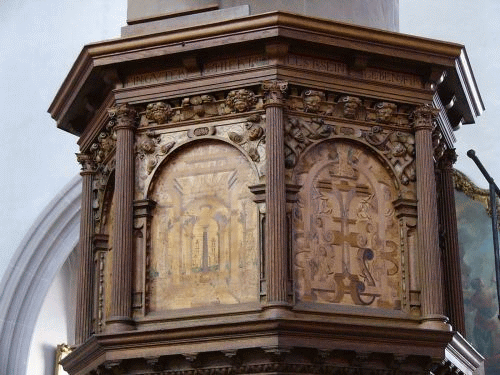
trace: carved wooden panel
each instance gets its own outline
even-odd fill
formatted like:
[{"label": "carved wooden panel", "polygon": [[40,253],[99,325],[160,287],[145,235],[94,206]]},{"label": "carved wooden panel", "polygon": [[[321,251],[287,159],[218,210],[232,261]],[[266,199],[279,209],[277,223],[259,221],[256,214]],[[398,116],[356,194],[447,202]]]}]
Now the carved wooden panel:
[{"label": "carved wooden panel", "polygon": [[301,159],[295,169],[295,182],[302,186],[294,212],[294,263],[296,300],[307,302],[352,304],[394,309],[401,309],[401,271],[399,226],[392,203],[398,197],[393,178],[373,152],[360,143],[338,139],[332,139],[313,146]]},{"label": "carved wooden panel", "polygon": [[234,147],[223,142],[204,140],[181,149],[166,160],[155,176],[151,197],[156,202],[151,225],[151,251],[148,271],[148,289],[149,312],[221,304],[235,304],[258,300],[259,292],[258,223],[257,209],[248,186],[256,182],[257,174],[246,157]]}]

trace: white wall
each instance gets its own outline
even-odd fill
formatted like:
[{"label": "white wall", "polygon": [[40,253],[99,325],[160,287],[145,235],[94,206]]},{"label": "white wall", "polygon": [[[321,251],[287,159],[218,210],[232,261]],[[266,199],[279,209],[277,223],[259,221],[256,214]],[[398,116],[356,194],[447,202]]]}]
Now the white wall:
[{"label": "white wall", "polygon": [[53,375],[54,371],[56,348],[58,344],[74,344],[76,293],[76,251],[74,251],[66,261],[54,280],[46,296],[38,317],[29,350],[29,354],[27,374],[32,375]]}]

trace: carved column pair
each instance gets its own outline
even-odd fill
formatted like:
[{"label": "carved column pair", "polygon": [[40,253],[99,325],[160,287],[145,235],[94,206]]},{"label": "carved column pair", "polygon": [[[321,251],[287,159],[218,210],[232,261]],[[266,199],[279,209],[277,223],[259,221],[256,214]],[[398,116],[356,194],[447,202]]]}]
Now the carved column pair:
[{"label": "carved column pair", "polygon": [[78,161],[82,166],[81,177],[82,175],[82,190],[81,213],[80,235],[78,248],[79,268],[77,277],[79,287],[77,291],[75,333],[75,344],[79,345],[85,342],[89,338],[92,333],[93,293],[93,216],[92,204],[93,198],[92,192],[93,176],[95,172],[95,165],[90,155],[84,154],[77,154]]},{"label": "carved column pair", "polygon": [[413,114],[414,122],[416,153],[416,160],[418,232],[418,247],[420,264],[422,323],[423,328],[438,329],[447,329],[443,306],[443,282],[441,258],[439,243],[439,236],[436,185],[434,167],[432,138],[433,122],[439,111],[426,105],[416,109]]},{"label": "carved column pair", "polygon": [[267,300],[269,305],[287,305],[287,284],[288,280],[287,265],[287,242],[286,209],[285,157],[284,146],[284,95],[287,89],[287,83],[283,81],[265,81],[262,86],[265,94],[266,126],[266,145],[267,165],[266,202],[265,251],[267,287]]},{"label": "carved column pair", "polygon": [[447,149],[438,161],[437,175],[438,189],[438,200],[440,227],[442,231],[443,268],[446,312],[450,320],[452,327],[457,331],[465,335],[465,323],[463,293],[462,287],[457,223],[453,177],[453,164],[456,162],[457,156],[454,149]]},{"label": "carved column pair", "polygon": [[126,105],[122,105],[109,110],[109,116],[116,119],[115,129],[117,138],[116,145],[115,188],[115,219],[113,237],[113,258],[112,271],[111,306],[110,316],[106,323],[108,332],[119,332],[133,329],[132,310],[133,256],[133,210],[134,188],[134,133],[136,125],[136,111]]}]

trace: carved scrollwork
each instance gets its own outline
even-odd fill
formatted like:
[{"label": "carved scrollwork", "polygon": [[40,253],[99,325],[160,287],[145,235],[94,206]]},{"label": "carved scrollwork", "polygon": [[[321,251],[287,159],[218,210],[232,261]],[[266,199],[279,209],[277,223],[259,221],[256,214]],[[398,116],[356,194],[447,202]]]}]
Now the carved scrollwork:
[{"label": "carved scrollwork", "polygon": [[265,131],[262,125],[262,116],[258,115],[255,115],[248,118],[245,127],[244,131],[242,133],[231,131],[227,134],[229,139],[233,142],[239,145],[244,147],[248,153],[251,159],[255,162],[260,162],[261,157],[260,156],[258,149],[260,145],[265,143]]},{"label": "carved scrollwork", "polygon": [[147,131],[144,135],[140,137],[136,144],[136,153],[139,159],[143,160],[146,159],[146,168],[147,174],[150,174],[158,164],[159,160],[169,152],[175,144],[175,141],[166,142],[162,144],[161,136],[151,131]]},{"label": "carved scrollwork", "polygon": [[385,133],[381,127],[375,126],[369,131],[363,134],[367,142],[382,152],[387,157],[391,164],[395,169],[397,175],[401,181],[402,184],[406,185],[416,180],[415,153],[415,140],[412,134],[396,131]]},{"label": "carved scrollwork", "polygon": [[323,118],[302,119],[293,117],[289,117],[285,123],[285,167],[289,169],[294,167],[302,151],[309,145],[315,141],[322,139],[325,139],[336,133],[335,127],[325,124]]}]

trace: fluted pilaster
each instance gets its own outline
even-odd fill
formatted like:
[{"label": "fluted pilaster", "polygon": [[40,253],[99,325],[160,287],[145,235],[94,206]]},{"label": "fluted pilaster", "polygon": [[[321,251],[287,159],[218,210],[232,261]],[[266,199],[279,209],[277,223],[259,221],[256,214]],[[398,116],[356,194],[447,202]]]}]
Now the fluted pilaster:
[{"label": "fluted pilaster", "polygon": [[77,276],[79,287],[77,291],[75,333],[75,344],[79,345],[85,342],[93,332],[92,323],[93,301],[93,220],[92,202],[93,200],[92,191],[93,174],[95,173],[95,166],[90,155],[84,154],[77,154],[78,161],[82,166],[81,177],[82,175],[82,192],[81,211],[80,234],[78,249],[79,267]]},{"label": "fluted pilaster", "polygon": [[109,110],[110,116],[116,118],[117,123],[115,127],[117,140],[116,145],[115,190],[115,219],[113,236],[114,250],[113,248],[112,291],[111,295],[112,300],[110,317],[107,322],[108,331],[115,332],[130,330],[133,326],[132,315],[132,291],[133,259],[133,206],[134,184],[134,145],[135,111],[126,105],[122,105]]},{"label": "fluted pilaster", "polygon": [[460,259],[458,239],[458,235],[456,211],[453,178],[453,165],[456,161],[457,156],[454,149],[447,149],[439,160],[437,173],[439,194],[438,201],[440,225],[443,232],[443,269],[446,313],[450,320],[452,327],[457,331],[465,335],[465,323],[463,293],[461,279]]},{"label": "fluted pilaster", "polygon": [[266,234],[265,249],[267,289],[267,299],[269,304],[287,304],[287,259],[286,196],[284,140],[284,120],[283,116],[284,94],[287,88],[287,83],[282,81],[265,81],[262,86],[265,93],[266,125],[267,180],[266,189]]},{"label": "fluted pilaster", "polygon": [[439,238],[436,185],[434,168],[432,138],[433,120],[439,111],[427,105],[416,109],[414,113],[414,122],[416,153],[416,170],[417,198],[418,204],[417,208],[418,220],[418,248],[420,264],[421,298],[423,324],[424,328],[444,329],[448,327],[445,325],[446,319],[444,315],[442,282],[443,284],[441,257],[439,246]]}]

